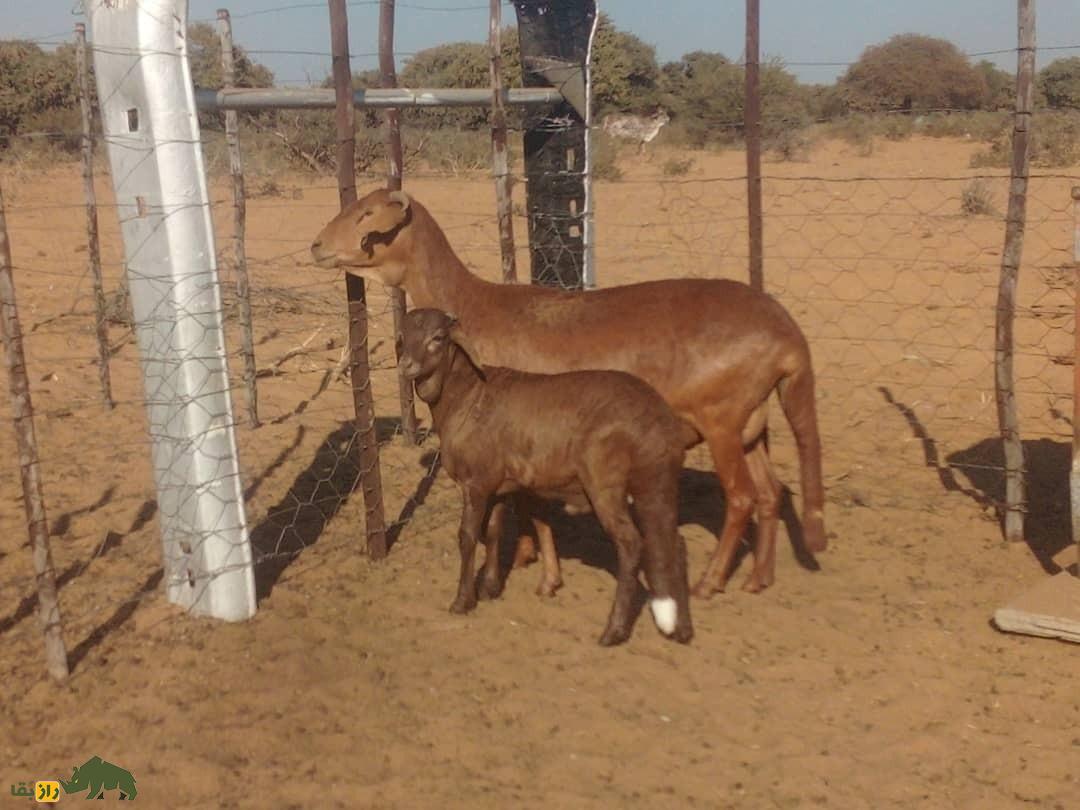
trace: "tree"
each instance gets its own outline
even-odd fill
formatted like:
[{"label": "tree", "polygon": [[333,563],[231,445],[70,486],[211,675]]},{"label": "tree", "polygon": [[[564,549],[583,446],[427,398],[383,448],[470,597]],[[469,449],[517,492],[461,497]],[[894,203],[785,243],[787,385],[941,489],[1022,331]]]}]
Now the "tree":
[{"label": "tree", "polygon": [[[193,82],[196,87],[205,88],[221,88],[224,83],[221,61],[221,48],[219,36],[213,26],[207,23],[196,23],[188,27],[188,50]],[[251,59],[244,48],[234,45],[233,50],[235,73],[235,86],[247,88],[272,87],[274,82],[273,73],[265,66]]]},{"label": "tree", "polygon": [[999,110],[1012,109],[1015,105],[1015,79],[1013,75],[999,68],[989,61],[984,59],[974,65],[975,70],[981,74],[986,84],[987,90],[983,105],[984,109],[993,110]]},{"label": "tree", "polygon": [[0,134],[12,135],[27,129],[27,124],[35,118],[54,111],[74,108],[77,103],[77,82],[73,47],[69,45],[60,47],[51,53],[30,42],[13,40],[0,42]]},{"label": "tree", "polygon": [[1044,96],[1048,106],[1058,109],[1080,109],[1080,56],[1054,60],[1038,74],[1038,86]]},{"label": "tree", "polygon": [[954,45],[946,40],[915,34],[901,34],[893,37],[884,43],[867,48],[856,62],[849,67],[838,83],[849,109],[864,111],[900,110],[909,111],[924,111],[936,109],[977,109],[983,105],[988,95],[987,81],[983,73],[972,66],[966,56]]},{"label": "tree", "polygon": [[[461,88],[490,88],[490,52],[487,44],[468,42],[457,42],[437,46],[420,51],[407,60],[398,76],[398,84],[404,87]],[[433,127],[449,126],[475,130],[487,127],[489,112],[486,107],[447,109],[408,111],[407,119],[420,126]],[[503,82],[506,87],[521,86],[522,78],[518,33],[515,27],[505,27],[502,32],[502,46]],[[374,86],[379,86],[376,73]]]},{"label": "tree", "polygon": [[[745,71],[741,65],[733,64],[720,53],[696,51],[685,55],[679,61],[665,64],[661,70],[660,97],[663,104],[672,110],[673,118],[690,144],[699,147],[711,142],[729,142],[742,136],[745,99]],[[760,75],[763,138],[769,139],[785,129],[802,127],[808,122],[810,95],[780,61],[772,60],[761,65]]]},{"label": "tree", "polygon": [[[195,23],[188,27],[188,52],[193,84],[200,88],[221,88],[224,82],[221,60],[222,51],[219,35],[213,26],[207,23]],[[272,87],[274,79],[272,71],[251,59],[243,47],[233,45],[235,87]],[[200,128],[220,130],[224,128],[224,112],[199,112]],[[247,120],[271,121],[274,117],[273,111],[244,113],[243,117]]]},{"label": "tree", "polygon": [[655,55],[655,49],[634,35],[617,29],[607,14],[600,13],[593,43],[591,71],[593,104],[598,114],[614,111],[648,112],[654,110],[659,100],[657,85],[660,75]]}]

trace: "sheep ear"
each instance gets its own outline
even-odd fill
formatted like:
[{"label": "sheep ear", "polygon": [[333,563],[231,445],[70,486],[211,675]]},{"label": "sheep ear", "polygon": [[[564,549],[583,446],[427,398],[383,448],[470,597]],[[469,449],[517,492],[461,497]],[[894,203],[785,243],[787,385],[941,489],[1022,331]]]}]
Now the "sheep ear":
[{"label": "sheep ear", "polygon": [[401,190],[394,190],[389,192],[388,198],[392,202],[400,205],[403,211],[407,210],[410,206],[411,200],[405,191]]},{"label": "sheep ear", "polygon": [[449,337],[469,358],[477,369],[482,369],[484,364],[481,356],[477,351],[471,340],[463,334],[463,331],[457,323],[455,319],[449,329]]}]

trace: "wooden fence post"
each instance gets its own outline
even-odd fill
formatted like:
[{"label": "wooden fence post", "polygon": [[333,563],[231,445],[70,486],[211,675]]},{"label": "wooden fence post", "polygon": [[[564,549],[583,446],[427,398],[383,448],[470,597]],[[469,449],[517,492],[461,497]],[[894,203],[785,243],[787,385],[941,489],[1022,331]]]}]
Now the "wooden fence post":
[{"label": "wooden fence post", "polygon": [[3,196],[0,189],[0,337],[4,343],[25,508],[37,588],[39,621],[43,629],[47,670],[56,681],[65,681],[69,674],[67,652],[65,647],[53,565],[49,543],[48,530],[34,426],[31,397],[16,303],[10,246],[8,237]]},{"label": "wooden fence post", "polygon": [[[246,213],[246,196],[238,128],[238,112],[228,109],[225,113],[225,131],[232,179],[234,203],[234,230],[233,239],[238,311],[242,334],[242,350],[244,367],[243,378],[246,388],[248,417],[251,427],[259,427],[257,386],[253,323],[250,299],[250,289],[245,247]],[[224,87],[235,87],[236,79],[230,14],[227,9],[218,9],[217,14],[222,62]]]},{"label": "wooden fence post", "polygon": [[490,75],[493,95],[491,125],[492,150],[502,271],[502,280],[507,283],[516,283],[517,277],[512,213],[512,178],[510,173],[507,146],[507,131],[505,107],[505,90],[502,77],[501,32],[501,0],[490,0],[489,36],[490,58]]},{"label": "wooden fence post", "polygon": [[759,60],[760,24],[760,0],[746,0],[744,134],[746,146],[749,256],[749,281],[751,286],[758,290],[764,290],[763,265],[763,226],[761,160],[761,137],[762,131]]},{"label": "wooden fence post", "polygon": [[[394,51],[395,0],[380,0],[379,43],[380,82],[383,88],[396,88],[397,84]],[[389,107],[384,113],[388,166],[387,189],[398,190],[402,189],[403,161],[399,110]],[[408,442],[415,445],[417,438],[417,426],[412,383],[403,376],[403,370],[399,365],[398,370],[399,395],[402,433]],[[389,291],[395,335],[400,333],[406,309],[405,291],[399,287],[391,287]]]},{"label": "wooden fence post", "polygon": [[1080,186],[1074,186],[1071,193],[1073,201],[1074,227],[1073,257],[1074,263],[1074,368],[1073,391],[1073,428],[1072,461],[1070,475],[1070,492],[1073,540],[1076,545],[1077,557],[1076,576],[1080,578]]},{"label": "wooden fence post", "polygon": [[[360,277],[347,272],[346,279],[349,319],[350,374],[356,417],[356,433],[359,450],[361,483],[365,502],[367,549],[370,558],[380,559],[386,556],[386,534],[374,406],[368,355],[368,319],[364,280]],[[338,140],[337,171],[340,204],[343,208],[357,199],[355,177],[355,117],[349,53],[346,0],[328,0],[329,6],[332,49],[332,69],[336,100],[336,120]]]},{"label": "wooden fence post", "polygon": [[1036,36],[1034,0],[1018,0],[1018,59],[1016,107],[1012,140],[1013,153],[1005,239],[998,293],[995,336],[995,387],[997,411],[1004,452],[1006,501],[1004,507],[1003,529],[1006,540],[1015,542],[1024,540],[1024,454],[1018,421],[1013,368],[1013,333],[1018,275],[1021,262],[1026,216],[1026,203],[1030,158],[1030,130],[1032,117]]},{"label": "wooden fence post", "polygon": [[103,401],[107,409],[112,409],[115,405],[112,395],[109,361],[110,357],[106,298],[103,284],[98,227],[96,195],[94,184],[94,146],[88,60],[87,62],[85,24],[77,23],[75,27],[76,59],[82,127],[82,169],[86,211],[88,260],[95,300],[95,331],[98,349],[98,369]]}]

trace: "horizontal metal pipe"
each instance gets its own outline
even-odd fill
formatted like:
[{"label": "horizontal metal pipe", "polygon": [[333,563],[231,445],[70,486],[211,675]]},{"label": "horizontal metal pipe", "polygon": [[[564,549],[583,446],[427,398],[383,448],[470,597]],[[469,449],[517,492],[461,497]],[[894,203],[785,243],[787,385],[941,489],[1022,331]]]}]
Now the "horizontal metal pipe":
[{"label": "horizontal metal pipe", "polygon": [[[197,109],[205,111],[269,109],[333,109],[335,105],[334,90],[317,88],[293,89],[270,88],[266,89],[230,88],[221,90],[195,89]],[[358,89],[354,95],[354,106],[376,108],[491,106],[491,88],[462,89],[452,88],[409,89],[405,88]],[[506,104],[527,106],[552,105],[563,101],[563,95],[555,88],[512,88],[507,91]]]}]

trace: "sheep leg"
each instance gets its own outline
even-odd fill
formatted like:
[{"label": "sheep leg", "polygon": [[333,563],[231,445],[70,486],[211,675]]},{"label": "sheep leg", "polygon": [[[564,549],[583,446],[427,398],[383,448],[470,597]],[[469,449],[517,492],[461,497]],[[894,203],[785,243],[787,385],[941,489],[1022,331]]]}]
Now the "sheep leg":
[{"label": "sheep leg", "polygon": [[536,540],[529,531],[530,521],[530,514],[534,511],[535,505],[531,498],[523,492],[518,492],[514,499],[514,506],[519,528],[516,550],[512,566],[513,569],[522,568],[536,561],[538,557]]},{"label": "sheep leg", "polygon": [[505,501],[497,501],[492,507],[488,519],[485,535],[485,545],[486,551],[482,577],[479,584],[478,597],[494,599],[501,595],[503,588],[503,584],[499,570],[499,549],[502,537],[505,518],[508,507]]},{"label": "sheep leg", "polygon": [[782,490],[781,485],[774,472],[763,440],[758,440],[746,454],[748,469],[757,494],[757,529],[754,547],[754,566],[741,588],[746,591],[756,593],[772,585],[775,579],[775,564],[776,544],[779,521],[779,507]]},{"label": "sheep leg", "polygon": [[599,640],[601,646],[613,646],[625,641],[630,637],[632,601],[638,584],[636,575],[640,565],[643,545],[643,540],[628,512],[625,493],[621,488],[609,488],[596,492],[588,492],[599,522],[615,544],[618,559],[616,592],[614,601],[607,625]]},{"label": "sheep leg", "polygon": [[642,563],[651,593],[650,606],[656,624],[663,634],[681,643],[688,643],[694,634],[690,612],[686,546],[684,538],[678,533],[678,516],[677,511],[679,465],[669,470],[650,477],[631,490],[634,498],[634,516],[644,538]]},{"label": "sheep leg", "polygon": [[536,591],[537,595],[548,597],[552,597],[563,584],[559,562],[550,525],[535,516],[531,518],[532,525],[538,539],[543,563],[543,573]]},{"label": "sheep leg", "polygon": [[459,548],[461,560],[458,593],[450,608],[453,613],[464,613],[474,608],[477,602],[475,582],[475,550],[477,539],[482,533],[488,498],[480,491],[463,487],[463,505],[461,521],[459,529]]},{"label": "sheep leg", "polygon": [[[515,555],[512,566],[515,569],[524,567],[536,561],[538,557],[536,542],[532,535],[523,530],[519,535]],[[519,514],[519,520],[523,519]]]},{"label": "sheep leg", "polygon": [[755,490],[739,435],[723,429],[715,429],[704,431],[713,459],[715,471],[725,492],[726,500],[725,518],[720,537],[705,571],[691,591],[695,597],[707,598],[716,592],[723,591],[728,578],[738,542],[744,531],[754,507]]}]

